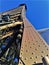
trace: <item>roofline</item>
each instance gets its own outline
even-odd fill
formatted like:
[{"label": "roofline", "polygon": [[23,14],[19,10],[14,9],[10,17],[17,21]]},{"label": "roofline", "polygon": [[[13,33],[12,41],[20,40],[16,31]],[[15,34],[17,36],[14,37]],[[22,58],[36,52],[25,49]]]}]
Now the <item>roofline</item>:
[{"label": "roofline", "polygon": [[27,7],[25,3],[24,4],[20,4],[19,6],[8,10],[3,12],[0,12],[0,14],[11,11],[11,10],[18,9],[18,7],[25,6],[25,10],[27,10]]}]

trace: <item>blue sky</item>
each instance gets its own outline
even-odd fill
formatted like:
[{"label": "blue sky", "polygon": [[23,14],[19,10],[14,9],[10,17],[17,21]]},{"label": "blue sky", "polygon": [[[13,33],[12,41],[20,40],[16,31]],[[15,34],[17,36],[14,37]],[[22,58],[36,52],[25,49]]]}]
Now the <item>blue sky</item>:
[{"label": "blue sky", "polygon": [[18,6],[19,4],[26,3],[27,7],[27,10],[26,15],[29,20],[34,26],[36,29],[46,28],[49,27],[49,11],[48,13],[49,7],[49,0],[0,0],[0,12],[3,12],[14,8]]}]

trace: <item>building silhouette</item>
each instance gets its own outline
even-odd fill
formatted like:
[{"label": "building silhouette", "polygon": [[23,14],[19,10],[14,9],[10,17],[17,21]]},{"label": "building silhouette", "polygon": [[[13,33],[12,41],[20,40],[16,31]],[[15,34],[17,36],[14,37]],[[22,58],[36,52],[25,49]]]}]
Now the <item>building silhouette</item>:
[{"label": "building silhouette", "polygon": [[[37,31],[34,27],[28,20],[26,17],[26,13],[25,13],[27,8],[26,7],[24,4],[22,5],[19,6],[19,7],[9,11],[2,13],[3,15],[7,15],[8,14],[13,15],[17,13],[21,13],[21,16],[23,20],[24,24],[24,28],[22,40],[21,45],[20,53],[19,58],[20,56],[19,63],[18,65],[34,65],[35,64],[39,65],[43,65],[43,61],[44,63],[43,58],[45,57],[49,57],[49,47],[45,41]],[[46,64],[48,64],[47,62]],[[26,8],[26,9],[25,10],[25,8]]]}]

